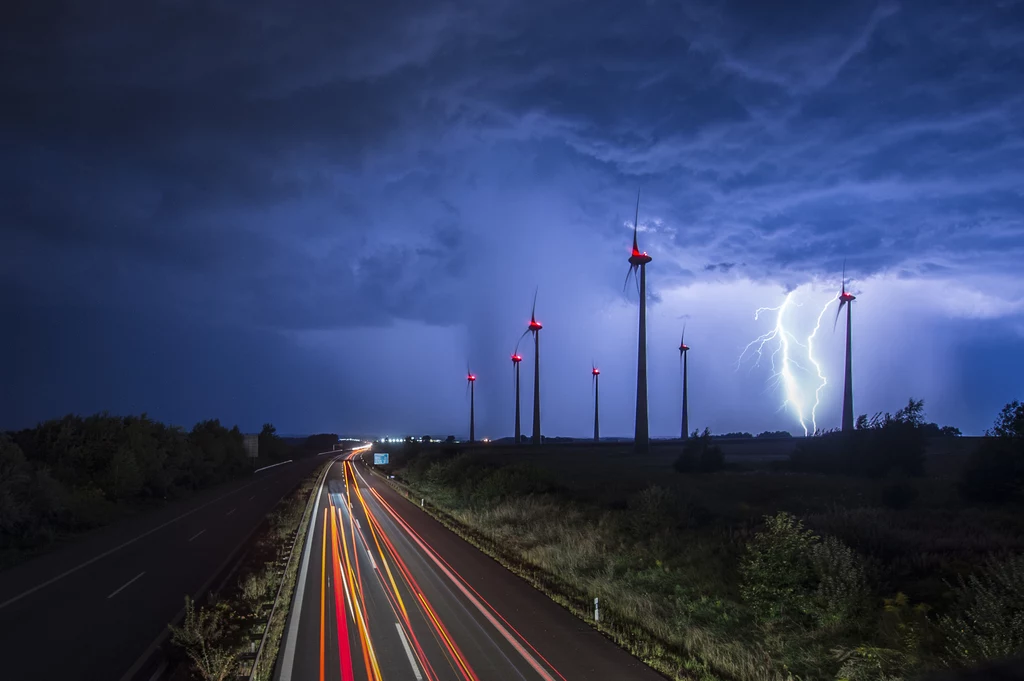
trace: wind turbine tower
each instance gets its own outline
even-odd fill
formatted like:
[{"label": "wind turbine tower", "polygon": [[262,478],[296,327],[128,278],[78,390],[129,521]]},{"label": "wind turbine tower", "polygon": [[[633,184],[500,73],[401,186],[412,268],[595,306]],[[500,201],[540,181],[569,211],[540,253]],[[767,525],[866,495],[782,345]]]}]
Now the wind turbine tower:
[{"label": "wind turbine tower", "polygon": [[844,392],[842,418],[842,432],[850,432],[854,429],[852,371],[852,313],[852,302],[857,298],[845,290],[845,262],[844,264],[841,291],[838,300],[840,301],[836,319],[837,323],[843,307],[846,306],[847,315],[846,322],[846,340]]},{"label": "wind turbine tower", "polygon": [[646,330],[646,265],[653,260],[647,253],[639,250],[637,241],[639,198],[638,190],[634,227],[633,244],[631,254],[628,260],[630,265],[630,274],[635,275],[639,269],[639,318],[637,368],[637,385],[634,448],[634,453],[645,454],[649,452],[648,396],[647,385]]},{"label": "wind turbine tower", "polygon": [[681,439],[686,440],[689,432],[688,427],[688,372],[687,359],[689,347],[685,343],[685,325],[684,325],[679,348],[681,364],[682,364],[682,404],[681,427]]},{"label": "wind turbine tower", "polygon": [[515,430],[514,439],[515,444],[521,444],[521,437],[520,386],[520,364],[523,358],[515,351],[511,356],[514,368],[515,398],[515,419],[514,426]]},{"label": "wind turbine tower", "polygon": [[594,438],[595,442],[600,441],[599,418],[599,381],[600,371],[597,367],[592,365],[592,378],[595,402],[594,419]]},{"label": "wind turbine tower", "polygon": [[533,333],[535,344],[534,390],[533,413],[533,422],[532,443],[538,447],[541,443],[540,399],[539,370],[539,332],[543,327],[536,319],[535,314],[537,294],[535,291],[533,307],[531,313],[531,319],[526,333]]},{"label": "wind turbine tower", "polygon": [[471,404],[470,411],[470,443],[475,442],[475,384],[476,376],[468,371],[467,376],[468,385],[470,389]]}]

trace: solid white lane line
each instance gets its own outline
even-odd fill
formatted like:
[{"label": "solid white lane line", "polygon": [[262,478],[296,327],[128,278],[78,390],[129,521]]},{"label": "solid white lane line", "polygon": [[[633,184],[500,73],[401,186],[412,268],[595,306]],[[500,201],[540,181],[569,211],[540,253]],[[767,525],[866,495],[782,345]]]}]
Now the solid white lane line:
[{"label": "solid white lane line", "polygon": [[146,572],[141,572],[136,576],[107,596],[107,599],[113,598],[113,597],[143,576]]},{"label": "solid white lane line", "polygon": [[235,512],[236,508],[232,508],[226,515],[227,516],[229,516]]},{"label": "solid white lane line", "polygon": [[171,524],[194,513],[254,484],[251,482],[199,506],[159,525],[80,564],[5,601],[0,604],[0,610],[41,589],[46,587],[91,564],[122,549]]},{"label": "solid white lane line", "polygon": [[399,623],[396,621],[395,626],[400,636],[403,647],[407,656],[416,680],[417,681],[422,681],[422,676],[404,632]]},{"label": "solid white lane line", "polygon": [[292,460],[289,460],[274,464],[254,470],[253,472],[255,473],[282,465],[293,462]]},{"label": "solid white lane line", "polygon": [[255,495],[249,497],[248,501],[252,501],[254,499]]},{"label": "solid white lane line", "polygon": [[301,617],[301,611],[308,572],[309,561],[315,528],[321,508],[320,502],[324,483],[328,477],[333,461],[327,468],[318,488],[315,506],[315,511],[311,514],[298,578],[292,600],[292,610],[289,614],[287,634],[281,651],[282,659],[281,673],[279,677],[280,681],[291,681],[293,670],[299,621]]},{"label": "solid white lane line", "polygon": [[190,538],[188,541],[190,542],[197,538],[202,534],[205,532],[205,528],[201,530]]}]

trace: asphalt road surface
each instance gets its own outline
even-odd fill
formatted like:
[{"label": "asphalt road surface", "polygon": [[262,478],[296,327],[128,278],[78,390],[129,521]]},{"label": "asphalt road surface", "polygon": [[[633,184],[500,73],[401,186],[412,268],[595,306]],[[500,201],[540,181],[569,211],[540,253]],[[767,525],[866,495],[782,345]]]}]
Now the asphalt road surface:
[{"label": "asphalt road surface", "polygon": [[333,464],[322,486],[300,566],[299,580],[277,667],[277,681],[382,680],[570,680],[660,681],[661,677],[483,553],[441,525],[378,478],[360,461],[345,460]]},{"label": "asphalt road surface", "polygon": [[0,573],[0,678],[22,681],[113,681],[151,677],[157,645],[170,623],[183,608],[184,596],[205,590],[274,506],[328,457],[320,456],[279,465],[136,518],[90,534],[51,552]]}]

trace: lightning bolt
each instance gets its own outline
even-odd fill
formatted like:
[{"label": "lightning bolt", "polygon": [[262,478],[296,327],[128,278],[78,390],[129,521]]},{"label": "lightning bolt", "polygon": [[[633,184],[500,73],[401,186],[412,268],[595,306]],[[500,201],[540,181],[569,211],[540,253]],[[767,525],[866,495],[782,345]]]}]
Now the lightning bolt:
[{"label": "lightning bolt", "polygon": [[[773,328],[752,341],[744,348],[737,362],[737,370],[748,353],[755,344],[757,358],[753,366],[759,366],[765,350],[765,346],[770,343],[774,345],[774,350],[770,356],[772,372],[769,381],[776,385],[780,384],[786,397],[780,409],[792,408],[806,437],[808,430],[803,396],[793,370],[794,368],[806,371],[792,357],[792,345],[804,347],[791,332],[786,329],[784,322],[786,312],[790,307],[798,304],[793,301],[794,292],[790,291],[780,306],[760,308],[755,312],[755,321],[765,312],[776,312],[775,324]],[[781,353],[781,358],[777,367],[777,359]]]},{"label": "lightning bolt", "polygon": [[[815,327],[802,343],[786,324],[787,314],[792,308],[803,306],[794,300],[795,291],[790,291],[780,306],[758,308],[755,312],[755,320],[759,320],[763,313],[775,313],[775,323],[772,329],[756,338],[745,346],[737,361],[737,371],[745,359],[752,355],[756,357],[751,368],[759,366],[768,352],[772,373],[768,380],[770,388],[779,386],[786,397],[778,411],[791,408],[805,436],[818,433],[816,410],[820,404],[822,391],[828,383],[820,361],[816,358],[814,342],[819,331],[826,312],[836,298],[830,299],[817,315]],[[809,389],[805,391],[806,381],[801,381],[797,371],[812,377],[816,383],[812,400]],[[804,366],[795,355],[804,356],[797,348],[804,349],[808,366]]]},{"label": "lightning bolt", "polygon": [[820,364],[815,358],[813,352],[813,342],[816,335],[819,330],[822,319],[825,313],[831,305],[836,299],[834,298],[829,300],[819,313],[813,330],[807,339],[807,349],[808,359],[815,369],[819,383],[815,391],[815,398],[814,404],[811,410],[811,421],[814,435],[818,433],[818,428],[816,422],[816,410],[820,403],[820,395],[821,391],[827,384],[827,379],[823,372]]}]

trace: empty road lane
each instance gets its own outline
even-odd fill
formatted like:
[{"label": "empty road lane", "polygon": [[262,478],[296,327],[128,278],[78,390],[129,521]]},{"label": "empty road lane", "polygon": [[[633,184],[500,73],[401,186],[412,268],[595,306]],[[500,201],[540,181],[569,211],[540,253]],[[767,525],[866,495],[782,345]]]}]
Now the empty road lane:
[{"label": "empty road lane", "polygon": [[326,461],[315,456],[272,468],[75,540],[65,546],[0,573],[0,657],[3,661],[3,677],[20,681],[85,680],[127,680],[129,669],[145,673],[142,657],[183,607],[183,598],[209,584],[229,558],[283,496]]}]

